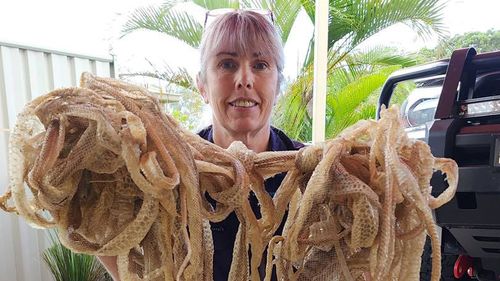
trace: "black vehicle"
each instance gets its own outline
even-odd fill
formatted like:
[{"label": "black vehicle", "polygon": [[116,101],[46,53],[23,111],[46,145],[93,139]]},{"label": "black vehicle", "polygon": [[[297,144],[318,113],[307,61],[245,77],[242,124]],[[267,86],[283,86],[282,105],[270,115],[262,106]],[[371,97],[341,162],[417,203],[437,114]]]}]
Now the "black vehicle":
[{"label": "black vehicle", "polygon": [[[407,131],[410,137],[421,139],[428,143],[434,156],[451,158],[455,160],[459,167],[459,181],[456,195],[450,202],[435,210],[436,223],[441,227],[442,253],[442,280],[500,280],[500,51],[496,52],[477,54],[473,48],[455,50],[449,60],[438,61],[427,65],[406,69],[393,74],[385,83],[380,97],[377,118],[382,105],[388,106],[397,83],[410,80],[415,82],[416,88],[408,97],[401,107],[402,118],[407,122]],[[430,247],[427,242],[422,260],[421,280],[430,280]],[[442,175],[435,173],[431,182],[434,197],[445,189],[446,184]]]}]

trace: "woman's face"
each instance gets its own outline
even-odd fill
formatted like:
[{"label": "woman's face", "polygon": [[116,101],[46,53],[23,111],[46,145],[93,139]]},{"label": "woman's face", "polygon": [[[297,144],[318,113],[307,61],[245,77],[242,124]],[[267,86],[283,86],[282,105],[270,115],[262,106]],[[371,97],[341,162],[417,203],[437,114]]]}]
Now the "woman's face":
[{"label": "woman's face", "polygon": [[270,114],[278,93],[278,70],[274,59],[257,51],[251,54],[241,54],[229,46],[220,46],[208,58],[205,77],[205,81],[200,81],[199,87],[202,95],[212,108],[214,125],[221,126],[232,134],[243,134],[255,132],[270,125]]}]

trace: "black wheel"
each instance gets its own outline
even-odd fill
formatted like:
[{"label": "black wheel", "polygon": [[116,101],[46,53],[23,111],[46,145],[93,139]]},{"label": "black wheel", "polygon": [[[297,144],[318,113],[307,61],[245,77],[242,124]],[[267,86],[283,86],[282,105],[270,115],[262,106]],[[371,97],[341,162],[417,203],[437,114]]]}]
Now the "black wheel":
[{"label": "black wheel", "polygon": [[[472,280],[466,275],[459,279],[454,278],[453,270],[455,262],[458,256],[454,255],[443,255],[441,262],[442,267],[441,276],[441,281],[454,281],[458,280],[461,281]],[[427,281],[431,280],[432,262],[431,254],[432,252],[430,241],[427,237],[422,256],[422,260],[420,274],[420,281]]]}]

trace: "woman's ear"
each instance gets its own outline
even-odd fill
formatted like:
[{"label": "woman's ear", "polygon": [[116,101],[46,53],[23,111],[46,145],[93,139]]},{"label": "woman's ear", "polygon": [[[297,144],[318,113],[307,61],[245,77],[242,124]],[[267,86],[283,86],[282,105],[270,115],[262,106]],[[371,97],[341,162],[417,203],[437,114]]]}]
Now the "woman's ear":
[{"label": "woman's ear", "polygon": [[205,103],[208,104],[208,96],[206,91],[205,84],[200,76],[202,74],[198,73],[196,77],[196,79],[197,87]]}]

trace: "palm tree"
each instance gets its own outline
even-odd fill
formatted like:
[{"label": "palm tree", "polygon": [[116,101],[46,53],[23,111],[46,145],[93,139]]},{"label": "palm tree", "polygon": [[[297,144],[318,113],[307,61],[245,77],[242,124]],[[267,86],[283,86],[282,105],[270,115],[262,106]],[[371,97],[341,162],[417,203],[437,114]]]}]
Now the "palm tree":
[{"label": "palm tree", "polygon": [[139,8],[132,12],[123,27],[122,32],[122,37],[137,30],[147,30],[164,33],[180,40],[194,48],[198,48],[201,41],[203,30],[203,26],[188,12],[184,10],[176,9],[181,3],[191,3],[207,10],[222,8],[248,8],[271,9],[276,20],[275,23],[281,35],[282,42],[286,44],[289,35],[292,27],[302,7],[301,1],[295,0],[290,1],[286,0],[267,1],[265,0],[242,0],[241,2],[228,0],[194,0],[190,1],[182,0],[166,0],[162,5]]},{"label": "palm tree", "polygon": [[[325,133],[326,137],[333,137],[350,125],[361,119],[374,118],[378,94],[381,87],[391,73],[398,69],[415,65],[416,61],[414,58],[402,55],[397,55],[397,49],[385,47],[376,47],[371,49],[358,52],[353,51],[346,55],[343,60],[334,67],[329,67],[327,86]],[[312,122],[311,118],[312,86],[312,65],[308,67],[308,72],[303,71],[295,81],[289,86],[277,105],[274,112],[273,121],[291,137],[303,141],[309,141],[311,137]],[[398,92],[398,96],[405,96],[412,89],[398,88],[402,93]]]},{"label": "palm tree", "polygon": [[[328,73],[327,136],[333,136],[343,128],[359,118],[365,118],[374,112],[373,106],[366,104],[367,99],[385,80],[392,70],[413,64],[413,60],[387,53],[383,55],[380,50],[369,51],[365,54],[353,51],[365,40],[384,29],[397,23],[403,23],[409,26],[419,35],[424,37],[434,33],[443,36],[441,12],[443,5],[437,0],[329,0],[330,7],[328,45]],[[315,4],[313,0],[244,0],[240,1],[222,0],[203,0],[181,1],[167,0],[160,6],[153,6],[137,9],[132,13],[123,28],[123,36],[138,30],[148,30],[165,33],[184,42],[195,49],[200,45],[203,26],[188,12],[176,8],[179,3],[192,3],[207,10],[218,8],[260,8],[273,10],[277,28],[285,45],[293,25],[302,9],[306,12],[311,22],[314,22],[314,12]],[[314,37],[311,35],[308,52],[298,77],[290,83],[276,108],[278,113],[273,119],[275,125],[285,130],[291,137],[301,140],[310,140],[311,120],[307,108],[312,96],[313,58]],[[188,87],[188,91],[196,91],[196,87]],[[157,72],[150,75],[158,77]],[[366,61],[359,61],[364,57]]]},{"label": "palm tree", "polygon": [[[363,41],[384,29],[397,23],[403,23],[411,27],[416,33],[424,38],[434,33],[441,37],[445,36],[441,15],[443,7],[438,0],[393,0],[389,1],[369,0],[330,0],[330,10],[328,44],[328,82],[326,122],[326,137],[333,137],[344,128],[360,119],[373,118],[375,110],[374,103],[366,103],[369,97],[373,95],[383,84],[391,72],[399,68],[414,65],[416,60],[392,54],[386,50],[380,49],[370,50],[364,53],[353,52]],[[312,98],[312,81],[313,77],[312,66],[314,40],[311,38],[308,54],[304,62],[303,69],[296,80],[292,83],[277,106],[274,122],[277,126],[284,129],[291,137],[304,141],[311,140],[311,115],[307,110]],[[312,23],[314,21],[314,0],[300,0]]]}]

